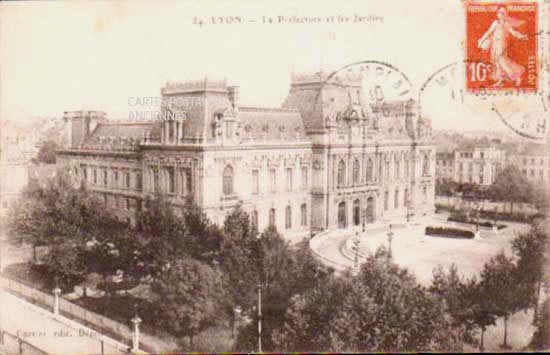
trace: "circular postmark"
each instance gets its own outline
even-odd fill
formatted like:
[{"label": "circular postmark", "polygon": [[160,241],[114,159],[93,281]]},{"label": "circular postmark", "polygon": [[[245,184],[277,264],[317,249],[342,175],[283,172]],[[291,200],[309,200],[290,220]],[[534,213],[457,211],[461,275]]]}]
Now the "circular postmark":
[{"label": "circular postmark", "polygon": [[538,141],[543,141],[548,133],[548,97],[543,90],[536,94],[525,94],[518,90],[499,93],[489,90],[480,90],[474,94],[464,89],[464,71],[468,70],[472,61],[462,61],[448,64],[440,68],[428,77],[420,88],[418,93],[419,111],[421,117],[427,117],[433,120],[436,126],[463,129],[475,122],[479,128],[488,129],[493,129],[499,126],[507,128],[519,136]]},{"label": "circular postmark", "polygon": [[314,106],[322,110],[324,128],[335,128],[343,131],[351,127],[352,135],[360,135],[360,125],[368,127],[369,132],[382,131],[392,136],[397,136],[411,133],[411,129],[404,118],[409,117],[412,111],[413,86],[408,76],[396,67],[383,61],[371,60],[365,60],[346,65],[327,75],[321,74],[321,80]]}]

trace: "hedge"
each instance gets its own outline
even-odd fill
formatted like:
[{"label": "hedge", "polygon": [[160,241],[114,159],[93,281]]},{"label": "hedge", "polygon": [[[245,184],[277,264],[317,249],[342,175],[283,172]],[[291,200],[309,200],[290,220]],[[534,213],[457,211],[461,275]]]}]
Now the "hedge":
[{"label": "hedge", "polygon": [[425,229],[425,235],[432,236],[444,237],[453,238],[460,238],[471,239],[475,236],[472,231],[454,228],[444,227],[437,227],[427,226]]},{"label": "hedge", "polygon": [[[476,225],[480,227],[493,228],[494,224],[494,223],[488,221],[482,222],[477,222],[476,224],[476,221],[468,218],[466,214],[461,212],[457,212],[452,214],[447,218],[447,221],[452,222],[464,223],[469,224]],[[508,227],[505,225],[501,224],[497,224],[497,229],[502,229]]]}]

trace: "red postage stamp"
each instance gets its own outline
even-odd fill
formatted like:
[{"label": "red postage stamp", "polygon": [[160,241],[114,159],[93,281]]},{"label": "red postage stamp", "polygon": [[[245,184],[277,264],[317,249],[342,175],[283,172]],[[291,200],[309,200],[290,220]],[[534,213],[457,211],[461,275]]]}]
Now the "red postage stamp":
[{"label": "red postage stamp", "polygon": [[467,91],[474,92],[482,90],[501,91],[507,91],[512,89],[524,91],[537,91],[539,83],[538,33],[538,7],[536,2],[502,2],[498,3],[478,2],[466,2],[466,66],[465,70]]}]

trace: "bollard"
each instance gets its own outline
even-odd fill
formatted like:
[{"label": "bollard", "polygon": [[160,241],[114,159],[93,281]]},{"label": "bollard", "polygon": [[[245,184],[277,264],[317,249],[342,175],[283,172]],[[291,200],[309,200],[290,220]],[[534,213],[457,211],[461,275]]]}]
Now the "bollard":
[{"label": "bollard", "polygon": [[54,307],[53,311],[54,315],[58,315],[59,313],[59,295],[61,294],[61,290],[60,288],[56,286],[53,290],[54,296]]}]

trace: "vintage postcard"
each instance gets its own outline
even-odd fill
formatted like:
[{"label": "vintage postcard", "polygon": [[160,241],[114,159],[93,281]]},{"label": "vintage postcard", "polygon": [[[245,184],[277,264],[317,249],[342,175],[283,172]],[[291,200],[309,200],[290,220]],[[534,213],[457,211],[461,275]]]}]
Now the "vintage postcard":
[{"label": "vintage postcard", "polygon": [[194,1],[28,1],[0,2],[0,354],[338,353],[550,351],[550,0],[298,1]]}]

